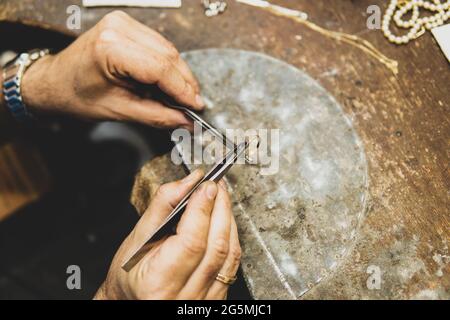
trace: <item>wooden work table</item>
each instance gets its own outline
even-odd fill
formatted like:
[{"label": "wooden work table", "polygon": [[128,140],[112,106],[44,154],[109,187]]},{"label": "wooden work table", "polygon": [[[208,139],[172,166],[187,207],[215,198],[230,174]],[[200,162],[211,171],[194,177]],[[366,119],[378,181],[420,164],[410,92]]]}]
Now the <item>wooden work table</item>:
[{"label": "wooden work table", "polygon": [[[224,14],[211,18],[204,17],[199,1],[184,1],[182,9],[126,9],[128,13],[161,33],[173,42],[180,51],[211,47],[234,48],[263,52],[302,69],[315,79],[335,97],[352,120],[354,126],[364,145],[369,165],[369,187],[370,199],[365,220],[361,226],[352,252],[335,273],[326,278],[305,295],[306,299],[321,298],[339,299],[344,298],[450,298],[450,181],[449,172],[450,130],[450,65],[429,32],[406,46],[391,45],[378,30],[367,30],[366,23],[368,6],[375,3],[385,9],[386,3],[380,0],[362,1],[272,1],[275,3],[307,12],[311,21],[326,28],[358,35],[369,41],[385,55],[399,62],[399,72],[397,76],[379,62],[355,47],[326,37],[300,24],[264,11],[228,0],[229,7]],[[66,6],[82,1],[59,1],[5,0],[0,3],[0,21],[14,21],[43,27],[70,34],[66,27]],[[82,9],[82,29],[74,32],[81,33],[95,24],[109,9]],[[380,267],[382,279],[381,290],[369,290],[366,284],[369,275],[366,270],[372,265]]]}]

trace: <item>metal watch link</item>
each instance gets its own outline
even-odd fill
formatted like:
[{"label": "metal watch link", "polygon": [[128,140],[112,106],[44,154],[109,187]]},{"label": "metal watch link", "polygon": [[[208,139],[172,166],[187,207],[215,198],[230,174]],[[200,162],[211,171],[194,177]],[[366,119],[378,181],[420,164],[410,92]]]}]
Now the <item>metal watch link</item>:
[{"label": "metal watch link", "polygon": [[7,63],[3,69],[3,92],[6,105],[14,118],[20,122],[25,122],[31,120],[32,116],[24,104],[21,92],[21,84],[25,71],[35,62],[49,53],[49,49],[35,49],[25,53],[20,54],[15,58]]}]

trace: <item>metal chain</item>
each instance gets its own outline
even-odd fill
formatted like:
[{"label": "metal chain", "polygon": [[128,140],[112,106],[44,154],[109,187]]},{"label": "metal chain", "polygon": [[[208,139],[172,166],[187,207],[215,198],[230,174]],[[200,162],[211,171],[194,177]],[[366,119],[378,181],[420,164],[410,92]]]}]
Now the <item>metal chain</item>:
[{"label": "metal chain", "polygon": [[211,17],[216,16],[222,13],[226,10],[227,6],[227,2],[220,0],[218,1],[202,0],[202,3],[205,10],[204,12],[207,17]]}]

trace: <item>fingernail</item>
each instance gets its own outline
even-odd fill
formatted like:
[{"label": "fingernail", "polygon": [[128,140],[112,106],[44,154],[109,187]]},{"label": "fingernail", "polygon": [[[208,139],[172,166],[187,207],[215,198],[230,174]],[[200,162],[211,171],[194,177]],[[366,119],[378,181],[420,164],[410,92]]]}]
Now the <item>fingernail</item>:
[{"label": "fingernail", "polygon": [[184,179],[183,177],[183,182],[186,183],[188,183],[198,179],[198,177],[201,171],[200,169],[197,169],[195,170],[187,176]]},{"label": "fingernail", "polygon": [[204,107],[205,105],[205,103],[203,99],[200,95],[196,95],[196,104],[200,107]]},{"label": "fingernail", "polygon": [[217,187],[215,183],[211,183],[207,185],[206,192],[207,197],[211,200],[212,200],[216,197],[217,191]]},{"label": "fingernail", "polygon": [[225,181],[222,179],[218,182],[218,184],[221,188],[222,186],[222,189],[226,190],[227,189]]}]

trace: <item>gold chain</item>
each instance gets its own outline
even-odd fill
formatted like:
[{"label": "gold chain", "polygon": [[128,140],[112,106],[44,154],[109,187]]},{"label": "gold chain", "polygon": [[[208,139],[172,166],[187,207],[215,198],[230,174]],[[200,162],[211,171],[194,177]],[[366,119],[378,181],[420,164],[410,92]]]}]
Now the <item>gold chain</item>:
[{"label": "gold chain", "polygon": [[257,7],[270,12],[276,15],[286,17],[304,25],[317,32],[323,35],[339,41],[345,42],[358,48],[367,54],[373,57],[386,66],[394,75],[398,75],[398,61],[391,59],[386,56],[368,41],[357,36],[336,31],[329,30],[319,26],[307,19],[307,15],[303,12],[274,5],[266,1],[256,0],[236,0],[239,2]]}]

